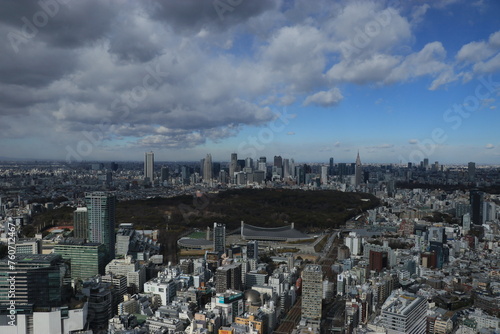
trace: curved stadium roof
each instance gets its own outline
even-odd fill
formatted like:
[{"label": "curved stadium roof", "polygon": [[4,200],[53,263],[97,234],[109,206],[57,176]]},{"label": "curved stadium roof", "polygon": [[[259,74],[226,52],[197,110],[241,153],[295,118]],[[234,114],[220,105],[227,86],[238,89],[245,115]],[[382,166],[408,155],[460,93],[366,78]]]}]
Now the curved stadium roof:
[{"label": "curved stadium roof", "polygon": [[309,236],[293,228],[293,225],[270,228],[259,227],[242,223],[241,232],[242,238],[249,240],[266,240],[287,241],[305,239],[309,239]]},{"label": "curved stadium roof", "polygon": [[186,237],[179,239],[176,243],[181,247],[192,249],[208,249],[212,247],[213,245],[213,241],[208,240],[204,239],[197,239]]}]

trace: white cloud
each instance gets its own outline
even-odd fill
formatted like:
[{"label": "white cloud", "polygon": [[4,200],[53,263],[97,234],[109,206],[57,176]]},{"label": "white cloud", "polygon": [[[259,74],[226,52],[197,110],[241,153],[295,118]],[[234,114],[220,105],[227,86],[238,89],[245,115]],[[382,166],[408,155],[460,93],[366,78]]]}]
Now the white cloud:
[{"label": "white cloud", "polygon": [[373,54],[368,58],[363,59],[357,58],[352,60],[342,61],[334,65],[327,73],[327,78],[335,82],[340,82],[345,81],[360,84],[374,83],[383,84],[392,84],[398,82],[405,82],[423,76],[437,77],[431,84],[430,89],[435,89],[442,85],[453,81],[457,79],[451,66],[445,63],[446,52],[443,46],[440,42],[433,42],[426,45],[419,51],[411,54],[405,57],[385,54]]},{"label": "white cloud", "polygon": [[419,142],[418,139],[411,139],[407,142],[410,142],[408,143],[414,145],[417,144]]},{"label": "white cloud", "polygon": [[336,87],[328,91],[321,91],[307,97],[302,105],[307,106],[311,104],[315,104],[324,107],[328,107],[333,106],[337,104],[342,101],[343,97],[339,89]]},{"label": "white cloud", "polygon": [[327,73],[327,78],[335,82],[342,82],[344,81],[359,84],[364,84],[372,82],[379,82],[384,81],[388,73],[400,62],[399,58],[394,56],[381,54],[374,54],[371,58],[365,59],[355,59],[351,61],[342,61],[332,66],[332,67]]},{"label": "white cloud", "polygon": [[384,8],[381,2],[375,1],[350,1],[345,6],[328,24],[327,29],[332,33],[337,49],[342,55],[345,60],[352,58],[363,58],[370,54],[391,51],[395,46],[399,46],[410,39],[412,35],[411,30],[411,26],[407,19],[401,15],[397,9],[390,7]]},{"label": "white cloud", "polygon": [[456,58],[459,62],[475,62],[483,60],[489,58],[495,52],[486,42],[482,41],[480,42],[472,42],[464,45],[457,53]]},{"label": "white cloud", "polygon": [[385,81],[388,83],[392,83],[402,81],[406,81],[413,78],[425,75],[436,75],[444,71],[449,70],[449,66],[444,63],[443,61],[446,55],[446,52],[443,46],[439,41],[426,44],[420,51],[407,56],[396,68],[395,67]]},{"label": "white cloud", "polygon": [[473,67],[474,72],[479,73],[492,73],[497,71],[500,70],[500,53],[497,54],[486,62],[480,62],[476,63]]},{"label": "white cloud", "polygon": [[492,149],[496,147],[492,144],[490,143],[488,144],[486,144],[485,147],[487,149]]},{"label": "white cloud", "polygon": [[457,53],[456,58],[459,63],[462,67],[470,65],[473,67],[469,70],[468,68],[463,74],[463,81],[466,82],[470,80],[475,75],[489,73],[493,73],[500,70],[500,30],[490,35],[487,41],[474,41],[464,45]]},{"label": "white cloud", "polygon": [[420,23],[430,7],[430,5],[428,4],[422,4],[424,5],[416,6],[412,9],[411,16],[411,23],[414,25]]}]

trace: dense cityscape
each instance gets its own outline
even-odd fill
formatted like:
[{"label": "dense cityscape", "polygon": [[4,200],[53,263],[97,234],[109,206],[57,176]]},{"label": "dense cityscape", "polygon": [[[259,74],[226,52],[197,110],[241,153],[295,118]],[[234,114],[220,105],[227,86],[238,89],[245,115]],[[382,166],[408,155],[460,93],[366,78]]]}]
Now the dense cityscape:
[{"label": "dense cityscape", "polygon": [[[266,157],[239,159],[236,153],[231,154],[228,162],[213,162],[209,153],[199,162],[154,162],[154,152],[145,152],[143,162],[92,162],[69,165],[61,162],[3,161],[0,167],[0,211],[2,231],[2,249],[0,295],[1,333],[256,333],[493,333],[500,330],[500,288],[498,250],[500,169],[496,166],[480,166],[473,163],[449,166],[426,160],[405,165],[363,164],[359,152],[353,163],[336,162],[332,157],[324,163],[301,163],[277,155],[269,162]],[[323,230],[304,229],[305,222],[297,221],[269,228],[235,221],[236,230],[216,221],[205,222],[204,228],[187,227],[175,240],[174,258],[158,240],[175,222],[149,229],[138,229],[132,222],[116,220],[117,203],[135,201],[166,200],[187,194],[194,199],[246,189],[307,192],[320,199],[328,192],[372,194],[379,202],[367,211],[354,211],[349,220]],[[71,220],[59,222],[36,220],[41,215],[66,209],[71,211]]]}]

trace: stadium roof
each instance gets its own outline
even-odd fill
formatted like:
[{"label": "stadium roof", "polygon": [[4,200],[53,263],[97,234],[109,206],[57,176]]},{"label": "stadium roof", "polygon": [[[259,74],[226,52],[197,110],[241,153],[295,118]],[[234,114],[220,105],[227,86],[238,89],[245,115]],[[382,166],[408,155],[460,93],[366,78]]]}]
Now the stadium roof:
[{"label": "stadium roof", "polygon": [[177,244],[181,247],[195,249],[207,249],[213,247],[213,241],[208,240],[204,239],[197,239],[186,237],[178,240]]},{"label": "stadium roof", "polygon": [[249,240],[268,240],[285,241],[307,239],[311,239],[308,235],[299,231],[295,229],[293,224],[291,225],[272,228],[267,228],[254,226],[252,225],[242,223],[241,230],[241,234],[242,238]]}]

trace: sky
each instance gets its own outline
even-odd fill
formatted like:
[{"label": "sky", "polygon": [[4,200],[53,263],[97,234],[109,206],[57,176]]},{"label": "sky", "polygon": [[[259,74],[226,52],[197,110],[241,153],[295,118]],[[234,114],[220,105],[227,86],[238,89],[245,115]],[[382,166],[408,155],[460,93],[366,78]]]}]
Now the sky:
[{"label": "sky", "polygon": [[210,153],[215,161],[228,161],[233,151],[241,158],[266,156],[270,162],[274,155],[305,162],[354,162],[358,151],[363,163],[397,163],[418,162],[426,158],[431,162],[500,164],[500,2],[495,0],[344,0],[184,0],[180,1],[85,0],[51,0],[31,1],[1,0],[0,9],[0,159],[59,159],[69,163],[94,160],[117,161],[142,161],[146,151],[154,151],[156,161],[196,161]]}]

